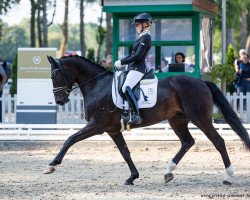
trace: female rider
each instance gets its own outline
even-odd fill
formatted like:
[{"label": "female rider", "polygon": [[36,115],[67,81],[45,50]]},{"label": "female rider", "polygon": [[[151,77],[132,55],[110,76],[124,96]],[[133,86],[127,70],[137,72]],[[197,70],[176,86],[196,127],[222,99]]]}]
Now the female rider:
[{"label": "female rider", "polygon": [[139,82],[146,72],[146,67],[145,60],[148,53],[151,47],[151,37],[149,31],[149,29],[152,23],[152,18],[149,14],[145,13],[140,13],[135,16],[133,23],[139,36],[133,45],[131,55],[128,56],[120,60],[118,60],[114,63],[115,67],[119,69],[124,65],[128,64],[128,74],[126,79],[123,85],[122,90],[127,101],[128,101],[133,112],[132,113],[131,122],[137,124],[141,124],[142,120],[139,112],[137,102],[134,95],[132,91],[133,87]]}]

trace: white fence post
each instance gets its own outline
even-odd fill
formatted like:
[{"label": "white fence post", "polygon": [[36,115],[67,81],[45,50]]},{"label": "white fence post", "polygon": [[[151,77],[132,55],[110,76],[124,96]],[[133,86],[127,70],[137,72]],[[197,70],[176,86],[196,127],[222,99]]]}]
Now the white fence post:
[{"label": "white fence post", "polygon": [[16,111],[17,99],[17,95],[14,95],[14,106],[13,104],[14,110],[14,122],[12,123],[16,123]]},{"label": "white fence post", "polygon": [[233,101],[233,109],[236,113],[237,111],[237,101],[238,101],[236,92],[234,92],[232,97]]},{"label": "white fence post", "polygon": [[2,116],[2,123],[5,123],[5,95],[3,92],[2,97],[2,114],[1,112]]},{"label": "white fence post", "polygon": [[243,119],[243,110],[244,106],[243,103],[244,105],[243,94],[244,93],[240,92],[240,97],[239,95],[240,99],[240,101],[239,99],[240,103],[239,106],[240,104],[240,110],[239,108],[240,112],[240,118]]},{"label": "white fence post", "polygon": [[[63,115],[62,106],[58,106],[57,118],[59,119],[59,124],[62,124],[63,120]],[[57,121],[58,121],[58,120],[57,119]]]},{"label": "white fence post", "polygon": [[78,118],[77,119],[77,123],[81,123],[81,117],[82,113],[81,110],[82,112],[81,100],[79,92],[76,97],[77,97],[76,100],[76,104],[77,114]]},{"label": "white fence post", "polygon": [[250,93],[248,92],[247,91],[246,100],[247,105],[245,106],[247,106],[246,109],[247,114],[247,118],[246,122],[249,123],[250,123]]},{"label": "white fence post", "polygon": [[7,117],[8,115],[8,123],[11,123],[12,113],[12,105],[11,96],[12,95],[8,94],[7,102],[8,108],[7,113],[8,113]]}]

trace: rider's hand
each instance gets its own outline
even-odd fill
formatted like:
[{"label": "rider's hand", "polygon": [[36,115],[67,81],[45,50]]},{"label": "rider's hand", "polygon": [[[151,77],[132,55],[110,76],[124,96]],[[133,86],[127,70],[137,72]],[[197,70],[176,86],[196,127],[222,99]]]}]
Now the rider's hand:
[{"label": "rider's hand", "polygon": [[121,62],[121,60],[117,60],[114,64],[114,66],[118,69],[122,67]]}]

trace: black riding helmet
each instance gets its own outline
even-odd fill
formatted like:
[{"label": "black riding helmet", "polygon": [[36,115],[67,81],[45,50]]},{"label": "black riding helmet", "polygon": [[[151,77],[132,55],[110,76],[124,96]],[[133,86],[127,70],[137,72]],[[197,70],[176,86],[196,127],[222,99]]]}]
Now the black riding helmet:
[{"label": "black riding helmet", "polygon": [[147,13],[141,13],[137,14],[134,18],[133,24],[137,23],[148,22],[151,24],[152,24],[152,19],[151,15],[150,15]]}]

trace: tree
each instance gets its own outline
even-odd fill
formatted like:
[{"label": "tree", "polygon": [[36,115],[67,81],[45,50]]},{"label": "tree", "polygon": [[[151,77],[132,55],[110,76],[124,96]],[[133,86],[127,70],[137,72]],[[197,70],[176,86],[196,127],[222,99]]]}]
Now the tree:
[{"label": "tree", "polygon": [[[243,6],[242,0],[235,0],[233,1],[226,1],[226,8],[227,16],[226,25],[227,31],[226,29],[226,34],[227,42],[226,40],[227,46],[228,49],[228,45],[231,44],[234,46],[234,30],[239,29],[239,25],[241,24],[240,20],[240,13],[242,12]],[[215,19],[215,27],[221,30],[222,18],[222,0],[216,0],[217,4],[218,2],[219,12]],[[235,14],[232,14],[230,13],[234,13]]]},{"label": "tree", "polygon": [[[53,22],[56,10],[56,0],[38,0],[37,5],[37,24],[39,47],[48,47],[48,26],[49,26],[54,23]],[[53,9],[52,17],[51,22],[48,22],[47,15],[47,9],[49,8],[52,7]]]},{"label": "tree", "polygon": [[212,81],[220,85],[222,89],[223,92],[226,93],[226,91],[230,91],[232,82],[233,82],[235,70],[234,71],[234,66],[235,54],[232,45],[230,44],[227,51],[226,58],[226,64],[218,64],[213,67],[209,75]]},{"label": "tree", "polygon": [[[226,34],[227,42],[227,47],[231,44],[238,49],[245,45],[242,44],[246,42],[246,38],[245,33],[250,31],[246,29],[246,25],[247,23],[249,28],[250,21],[249,18],[250,4],[249,0],[235,0],[231,1],[226,1],[226,9],[227,15],[226,28],[227,26]],[[221,19],[222,11],[221,4],[222,6],[222,0],[217,0],[214,2],[218,3],[219,10],[218,14],[215,19],[215,31],[221,31],[222,17]],[[245,16],[246,13],[248,13],[248,16]]]},{"label": "tree", "polygon": [[31,4],[31,12],[30,27],[30,45],[31,47],[35,47],[36,45],[36,39],[35,24],[35,20],[36,10],[37,6],[35,0],[30,0]]},{"label": "tree", "polygon": [[64,0],[65,9],[64,10],[64,20],[62,26],[63,35],[59,51],[59,55],[62,56],[63,56],[65,51],[67,47],[68,39],[68,14],[69,4],[69,0]]},{"label": "tree", "polygon": [[15,58],[12,64],[12,76],[11,74],[12,83],[10,87],[10,91],[9,91],[12,96],[15,96],[13,95],[17,94],[17,63],[18,55],[16,54]]},{"label": "tree", "polygon": [[84,56],[85,56],[86,47],[84,37],[85,37],[84,24],[84,0],[80,0],[80,43],[81,55]]},{"label": "tree", "polygon": [[85,8],[88,3],[92,3],[96,1],[97,0],[76,0],[79,2],[80,14],[80,45],[81,55],[84,56],[85,56],[86,52],[86,48],[85,35],[85,31],[84,16],[85,18],[84,14]]},{"label": "tree", "polygon": [[112,13],[106,13],[106,56],[108,55],[112,55],[112,28],[111,23],[112,17]]},{"label": "tree", "polygon": [[231,93],[235,92],[234,91],[233,83],[235,70],[234,66],[234,62],[236,58],[236,55],[234,50],[231,44],[230,46],[229,44],[226,56],[227,75],[226,82],[226,90]]},{"label": "tree", "polygon": [[246,19],[248,19],[246,23],[246,27],[247,31],[245,32],[247,32],[247,36],[245,48],[247,51],[249,55],[250,53],[250,3],[248,0],[247,3],[246,8],[247,12],[246,12],[247,14]]},{"label": "tree", "polygon": [[[36,24],[37,26],[37,34],[39,47],[47,47],[48,45],[48,41],[47,37],[48,33],[47,27],[51,25],[53,22],[55,14],[56,8],[56,0],[40,0],[34,1],[36,0],[30,0],[31,4],[31,10],[30,29],[30,45],[31,47],[35,47],[36,45]],[[54,8],[53,9],[51,22],[48,23],[47,17],[47,8],[50,7]],[[37,18],[36,16],[37,13]]]},{"label": "tree", "polygon": [[14,5],[19,3],[21,1],[19,0],[1,0],[0,3],[0,15],[7,13],[9,9],[11,9]]},{"label": "tree", "polygon": [[4,24],[3,33],[3,37],[1,41],[0,42],[0,51],[1,59],[12,61],[15,56],[17,52],[17,48],[20,47],[28,46],[28,38],[27,38],[25,30],[17,25],[9,27],[8,26],[7,24]]},{"label": "tree", "polygon": [[88,60],[95,62],[95,50],[93,48],[89,48],[88,50],[87,57]]},{"label": "tree", "polygon": [[103,44],[106,32],[102,26],[103,18],[103,13],[101,10],[101,17],[99,19],[99,25],[97,29],[96,38],[97,44],[98,42],[97,58],[97,62],[101,61],[100,60],[100,55],[102,44]]},{"label": "tree", "polygon": [[[9,9],[11,9],[14,5],[19,3],[21,1],[19,0],[1,0],[0,3],[0,17],[3,14],[7,13]],[[0,42],[2,38],[2,28],[3,26],[2,19],[0,19]]]}]

